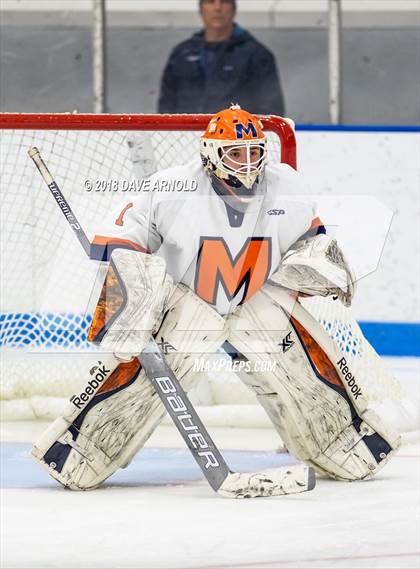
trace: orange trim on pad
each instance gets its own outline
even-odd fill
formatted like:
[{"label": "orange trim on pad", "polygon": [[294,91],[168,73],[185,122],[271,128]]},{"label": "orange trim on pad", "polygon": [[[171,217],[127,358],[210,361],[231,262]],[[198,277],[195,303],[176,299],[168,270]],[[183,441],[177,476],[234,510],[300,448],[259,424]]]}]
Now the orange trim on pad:
[{"label": "orange trim on pad", "polygon": [[117,389],[130,382],[139,371],[141,367],[141,364],[138,358],[135,358],[129,362],[125,362],[118,365],[111,375],[100,388],[97,392],[96,395],[116,390]]},{"label": "orange trim on pad", "polygon": [[306,349],[306,350],[310,357],[312,362],[320,375],[327,381],[332,384],[344,389],[344,386],[334,366],[331,361],[322,349],[314,339],[298,321],[292,317],[290,317],[292,323]]}]

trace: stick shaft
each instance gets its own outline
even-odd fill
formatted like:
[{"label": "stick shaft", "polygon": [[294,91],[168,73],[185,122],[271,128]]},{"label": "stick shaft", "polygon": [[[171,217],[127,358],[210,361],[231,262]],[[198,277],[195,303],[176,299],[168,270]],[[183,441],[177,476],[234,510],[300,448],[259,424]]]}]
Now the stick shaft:
[{"label": "stick shaft", "polygon": [[80,224],[51,174],[42,158],[39,151],[35,146],[27,152],[35,164],[48,187],[51,193],[66,219],[79,241],[88,256],[90,257],[91,244]]}]

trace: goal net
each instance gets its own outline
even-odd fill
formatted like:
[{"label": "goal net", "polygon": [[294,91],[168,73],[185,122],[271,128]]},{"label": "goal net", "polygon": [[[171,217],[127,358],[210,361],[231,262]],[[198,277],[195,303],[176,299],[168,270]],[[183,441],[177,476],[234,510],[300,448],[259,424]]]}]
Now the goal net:
[{"label": "goal net", "polygon": [[[68,397],[79,391],[85,381],[85,360],[94,348],[86,340],[92,317],[92,298],[103,280],[104,267],[88,259],[29,157],[28,150],[34,146],[38,148],[90,240],[101,222],[111,209],[132,199],[139,179],[144,179],[157,170],[185,163],[197,156],[199,151],[198,139],[211,117],[203,115],[30,115],[2,114],[0,120],[1,227],[0,327],[2,420],[17,420],[54,417],[60,414]],[[410,419],[405,417],[405,399],[400,387],[364,338],[350,311],[339,304],[317,298],[304,303],[362,372],[366,391],[374,405],[398,404],[399,418],[406,429]],[[257,409],[253,394],[242,386],[234,374],[220,373],[203,378],[194,398],[199,404],[212,405],[215,423],[254,425],[268,425],[263,411]],[[262,117],[268,140],[269,159],[296,165],[296,149],[293,128],[282,118]],[[220,409],[220,405],[229,405],[229,412]]]}]

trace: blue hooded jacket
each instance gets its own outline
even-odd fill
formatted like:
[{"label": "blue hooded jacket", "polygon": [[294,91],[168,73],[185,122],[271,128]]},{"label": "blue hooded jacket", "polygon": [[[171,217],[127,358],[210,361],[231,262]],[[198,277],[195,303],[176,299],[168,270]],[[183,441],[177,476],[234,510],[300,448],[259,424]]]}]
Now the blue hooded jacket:
[{"label": "blue hooded jacket", "polygon": [[257,114],[272,114],[284,116],[284,100],[273,54],[244,29],[235,24],[233,34],[228,41],[217,43],[209,43],[204,40],[204,29],[174,48],[167,63],[162,77],[158,109],[160,113],[214,113],[228,107],[233,103],[237,103],[249,112]]}]

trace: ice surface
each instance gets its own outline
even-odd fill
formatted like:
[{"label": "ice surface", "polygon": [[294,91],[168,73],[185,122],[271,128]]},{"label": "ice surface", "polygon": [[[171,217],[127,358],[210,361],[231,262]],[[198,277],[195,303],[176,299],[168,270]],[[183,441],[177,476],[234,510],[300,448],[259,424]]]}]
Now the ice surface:
[{"label": "ice surface", "polygon": [[[1,504],[1,566],[5,568],[81,568],[220,569],[224,568],[355,569],[418,568],[420,563],[419,491],[420,449],[418,438],[413,435],[396,456],[371,482],[343,483],[318,478],[316,488],[311,492],[288,496],[237,501],[218,497],[202,479],[177,432],[169,426],[159,427],[142,452],[126,470],[120,472],[104,487],[94,491],[78,493],[64,490],[28,457],[29,444],[44,425],[2,424],[3,446]],[[216,443],[225,451],[227,460],[234,467],[254,469],[256,463],[266,465],[268,461],[282,462],[289,457],[273,453],[278,439],[273,429],[224,429],[210,429]],[[419,377],[411,376],[414,391]]]},{"label": "ice surface", "polygon": [[353,568],[418,567],[419,559],[418,446],[407,447],[374,481],[351,484],[320,480],[314,491],[293,496],[237,501],[220,498],[204,483],[131,487],[109,487],[89,492],[77,493],[53,487],[2,490],[3,533],[2,540],[2,566],[9,568],[35,567],[86,568],[152,568],[291,567]]}]

